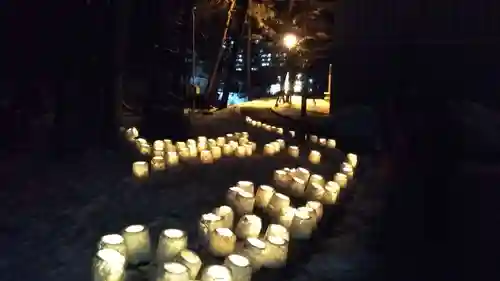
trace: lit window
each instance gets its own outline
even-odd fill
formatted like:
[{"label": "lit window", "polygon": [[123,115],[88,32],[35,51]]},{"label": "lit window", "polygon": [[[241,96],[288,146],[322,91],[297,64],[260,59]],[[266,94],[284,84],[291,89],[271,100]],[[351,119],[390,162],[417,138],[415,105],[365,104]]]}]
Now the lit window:
[{"label": "lit window", "polygon": [[257,68],[256,67],[252,67],[251,70],[253,71],[257,71]]},{"label": "lit window", "polygon": [[236,71],[242,71],[242,68],[238,67],[237,66]]}]

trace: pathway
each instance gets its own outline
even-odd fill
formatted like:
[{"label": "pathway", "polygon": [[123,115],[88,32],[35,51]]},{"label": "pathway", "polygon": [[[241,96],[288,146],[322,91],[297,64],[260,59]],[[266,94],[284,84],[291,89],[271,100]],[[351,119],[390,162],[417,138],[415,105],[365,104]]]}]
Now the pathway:
[{"label": "pathway", "polygon": [[[133,180],[130,173],[132,159],[126,153],[121,155],[92,153],[67,165],[59,165],[41,162],[37,163],[39,171],[21,171],[16,175],[11,175],[15,180],[4,187],[4,203],[1,210],[10,215],[5,217],[1,239],[4,246],[2,253],[5,257],[0,260],[0,279],[4,281],[25,280],[56,281],[62,280],[89,281],[92,256],[95,251],[96,243],[101,235],[120,231],[127,225],[141,223],[150,227],[153,242],[163,228],[178,228],[186,230],[191,237],[195,237],[198,219],[202,213],[210,212],[213,208],[223,204],[227,189],[239,180],[249,180],[257,184],[270,184],[273,171],[286,166],[303,166],[316,173],[330,177],[338,168],[341,158],[336,150],[324,153],[325,162],[321,165],[311,165],[304,156],[297,161],[283,153],[274,157],[254,156],[243,159],[231,158],[223,159],[212,165],[186,164],[157,175],[148,182],[140,184]],[[245,125],[242,117],[231,110],[225,110],[214,114],[195,117],[192,135],[204,135],[210,138],[238,131],[248,131],[251,139],[258,143],[258,151],[262,150],[264,144],[277,138],[277,135]]]}]

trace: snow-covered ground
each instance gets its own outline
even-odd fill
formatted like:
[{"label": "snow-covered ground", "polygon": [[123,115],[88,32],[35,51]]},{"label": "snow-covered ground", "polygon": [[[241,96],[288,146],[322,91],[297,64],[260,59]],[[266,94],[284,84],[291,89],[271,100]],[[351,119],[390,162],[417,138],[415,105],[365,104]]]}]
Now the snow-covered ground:
[{"label": "snow-covered ground", "polygon": [[[309,147],[304,147],[304,157],[297,160],[288,156],[284,152],[274,157],[264,157],[259,154],[244,159],[225,158],[212,165],[188,164],[157,174],[145,183],[138,183],[131,177],[131,158],[129,153],[90,153],[86,156],[64,165],[45,162],[31,163],[17,167],[2,188],[2,208],[4,221],[0,235],[3,247],[0,262],[0,281],[27,280],[51,281],[68,280],[78,281],[90,280],[91,261],[98,239],[105,234],[120,232],[127,225],[140,223],[149,226],[154,244],[159,233],[164,228],[179,228],[187,231],[192,239],[196,237],[197,221],[202,213],[209,212],[215,207],[224,204],[226,190],[239,180],[249,180],[257,184],[271,184],[272,173],[275,169],[300,165],[329,178],[337,171],[344,154],[336,150],[324,150],[323,165],[311,165],[306,158]],[[245,125],[242,116],[230,110],[224,110],[211,115],[201,115],[193,119],[193,135],[218,136],[231,132],[248,131],[251,139],[258,143],[258,152],[262,151],[263,145],[279,136]]]}]

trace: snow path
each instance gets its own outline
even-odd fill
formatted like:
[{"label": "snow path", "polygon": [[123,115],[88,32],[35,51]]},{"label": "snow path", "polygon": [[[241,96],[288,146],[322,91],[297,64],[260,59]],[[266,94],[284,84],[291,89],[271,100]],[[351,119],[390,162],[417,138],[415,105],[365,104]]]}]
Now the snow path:
[{"label": "snow path", "polygon": [[[67,280],[78,281],[90,280],[91,259],[100,236],[121,231],[127,225],[141,223],[150,227],[154,244],[162,228],[178,228],[187,230],[191,237],[195,237],[197,220],[201,214],[223,204],[226,190],[238,180],[249,180],[259,184],[270,184],[273,170],[287,166],[301,165],[328,177],[335,172],[341,159],[339,152],[332,151],[324,156],[326,164],[311,166],[304,157],[297,161],[283,153],[275,157],[263,157],[259,155],[244,159],[231,158],[223,159],[213,165],[187,164],[175,169],[166,171],[146,183],[137,183],[130,176],[130,163],[116,155],[90,155],[71,165],[59,166],[45,164],[45,172],[35,176],[19,177],[17,183],[9,186],[9,192],[3,205],[6,222],[2,224],[1,238],[4,258],[0,262],[1,281],[22,280],[59,281]],[[248,131],[251,139],[258,143],[258,152],[264,144],[279,137],[259,129],[250,128],[243,123],[241,116],[226,111],[195,120],[195,133],[215,137],[229,132]]]}]

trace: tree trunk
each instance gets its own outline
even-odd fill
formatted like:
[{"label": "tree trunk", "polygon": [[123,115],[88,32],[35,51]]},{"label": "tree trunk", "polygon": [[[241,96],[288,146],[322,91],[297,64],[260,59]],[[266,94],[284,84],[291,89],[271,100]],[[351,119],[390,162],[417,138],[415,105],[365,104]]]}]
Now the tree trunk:
[{"label": "tree trunk", "polygon": [[183,54],[180,50],[183,44],[179,44],[178,36],[175,32],[177,27],[176,20],[182,11],[182,6],[178,5],[173,5],[169,2],[158,0],[152,0],[152,5],[148,6],[152,21],[150,25],[153,30],[153,35],[150,37],[149,50],[150,89],[144,102],[144,110],[142,118],[140,132],[146,139],[151,140],[169,138],[175,140],[179,140],[187,138],[189,127],[189,121],[183,111],[183,100],[179,96],[183,88],[180,81],[182,74],[182,69],[185,64]]},{"label": "tree trunk", "polygon": [[[60,52],[54,70],[56,82],[56,105],[53,136],[54,140],[51,142],[54,146],[57,156],[67,156],[73,153],[81,152],[98,143],[98,127],[100,123],[98,117],[100,112],[99,105],[96,101],[96,96],[98,96],[97,81],[93,66],[97,61],[94,47],[91,43],[95,38],[94,28],[96,24],[95,20],[98,9],[90,5],[68,5],[60,15],[61,21],[57,31],[59,42],[54,42],[54,52]],[[93,111],[88,110],[93,107]]]},{"label": "tree trunk", "polygon": [[225,50],[223,47],[225,43],[230,25],[231,25],[232,18],[234,7],[235,9],[236,0],[232,0],[228,10],[228,14],[224,30],[221,41],[221,43],[215,64],[208,83],[206,92],[209,102],[215,103],[217,95],[216,89],[214,93],[214,87],[216,87],[217,81],[216,83],[219,70],[220,63],[223,57]]},{"label": "tree trunk", "polygon": [[234,75],[235,73],[234,64],[236,61],[238,52],[240,48],[240,44],[242,41],[242,36],[244,31],[245,23],[244,19],[247,13],[248,5],[248,1],[245,1],[238,14],[239,18],[241,19],[241,23],[240,28],[237,29],[238,38],[233,42],[235,42],[232,47],[231,52],[226,63],[226,82],[224,83],[224,87],[223,94],[221,100],[219,104],[219,108],[223,108],[227,107],[230,92],[230,88],[234,86]]}]

